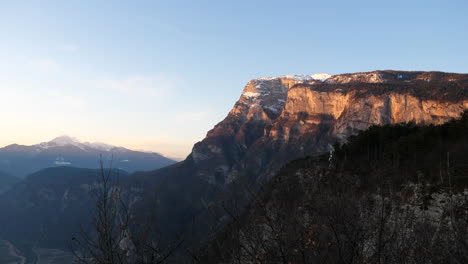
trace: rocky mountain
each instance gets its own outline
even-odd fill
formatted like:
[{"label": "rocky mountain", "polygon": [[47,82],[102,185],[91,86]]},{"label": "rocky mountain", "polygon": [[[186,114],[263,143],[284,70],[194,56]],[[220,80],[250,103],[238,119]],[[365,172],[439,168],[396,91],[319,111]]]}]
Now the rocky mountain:
[{"label": "rocky mountain", "polygon": [[100,154],[107,165],[112,158],[112,166],[130,172],[151,170],[166,166],[176,162],[157,153],[151,153],[135,151],[98,142],[94,143],[85,142],[81,142],[74,138],[67,136],[60,136],[50,141],[30,146],[14,144],[0,148],[0,170],[4,171],[12,175],[23,177],[29,174],[44,168],[62,166],[69,166],[85,168],[98,168]]},{"label": "rocky mountain", "polygon": [[192,152],[187,159],[175,165],[150,172],[136,174],[134,177],[153,184],[144,186],[148,189],[148,199],[157,195],[160,212],[164,212],[164,219],[160,219],[160,224],[170,232],[176,232],[180,226],[191,221],[194,216],[200,216],[202,224],[206,224],[205,212],[223,200],[230,201],[230,194],[224,194],[230,190],[234,182],[260,183],[264,183],[288,161],[306,156],[312,156],[331,151],[334,143],[344,141],[350,136],[373,125],[383,125],[410,122],[432,124],[440,124],[460,116],[461,112],[468,108],[468,74],[432,72],[375,71],[363,73],[345,74],[330,76],[326,74],[314,75],[294,75],[256,79],[247,83],[239,99],[225,119],[208,132],[205,139],[195,144]]},{"label": "rocky mountain", "polygon": [[308,155],[330,151],[332,144],[371,126],[408,122],[440,124],[458,116],[464,109],[468,108],[468,75],[432,72],[375,71],[366,73],[346,74],[331,76],[323,74],[318,78],[313,76],[299,75],[255,79],[249,82],[228,116],[211,130],[203,141],[195,145],[189,159],[196,164],[196,176],[211,184],[224,185],[239,177],[249,174],[253,177],[267,177],[277,170],[285,161]]}]

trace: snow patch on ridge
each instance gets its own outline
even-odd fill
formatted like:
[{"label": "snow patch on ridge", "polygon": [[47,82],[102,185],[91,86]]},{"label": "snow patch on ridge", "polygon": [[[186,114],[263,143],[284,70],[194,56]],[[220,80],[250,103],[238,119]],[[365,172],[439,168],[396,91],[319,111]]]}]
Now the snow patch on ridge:
[{"label": "snow patch on ridge", "polygon": [[325,73],[318,73],[311,76],[314,80],[326,81],[324,80],[326,80],[333,76],[332,75]]},{"label": "snow patch on ridge", "polygon": [[312,76],[308,75],[287,75],[285,76],[280,77],[282,78],[289,79],[291,80],[304,82],[302,81],[309,81],[313,80]]},{"label": "snow patch on ridge", "polygon": [[261,95],[260,93],[252,92],[245,92],[242,94],[246,97],[251,98],[257,97]]},{"label": "snow patch on ridge", "polygon": [[262,108],[267,109],[276,113],[279,113],[281,111],[282,107],[282,105],[274,105],[270,106],[265,106]]},{"label": "snow patch on ridge", "polygon": [[359,73],[347,74],[337,75],[333,76],[326,80],[330,83],[335,83],[344,84],[353,82],[374,83],[384,83],[388,81],[383,77],[383,76],[381,72],[371,72],[367,73]]},{"label": "snow patch on ridge", "polygon": [[288,75],[273,77],[262,77],[255,80],[264,81],[269,81],[279,79],[287,79],[296,81],[301,82],[317,80],[320,81],[324,81],[331,77],[332,77],[332,75],[325,73],[316,73],[318,74],[308,75],[301,74],[293,75]]},{"label": "snow patch on ridge", "polygon": [[[264,77],[252,80],[242,94],[241,98],[238,103],[246,106],[254,111],[258,111],[258,109],[268,110],[268,114],[272,112],[278,114],[281,112],[286,102],[287,91],[294,83],[286,84],[278,80],[291,80],[297,83],[305,83],[328,82],[328,79],[332,77],[330,74],[324,73],[318,73],[313,75],[306,75],[302,74],[292,75],[287,75],[275,77]],[[259,117],[263,115],[255,115]]]}]

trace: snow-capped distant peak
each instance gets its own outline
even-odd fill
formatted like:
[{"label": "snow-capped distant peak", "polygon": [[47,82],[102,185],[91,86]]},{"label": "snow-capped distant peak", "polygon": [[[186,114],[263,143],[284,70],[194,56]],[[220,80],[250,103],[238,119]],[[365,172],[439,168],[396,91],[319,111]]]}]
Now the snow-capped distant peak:
[{"label": "snow-capped distant peak", "polygon": [[331,77],[331,75],[326,73],[318,73],[311,76],[314,80],[316,80],[324,81]]},{"label": "snow-capped distant peak", "polygon": [[71,145],[79,144],[80,142],[75,138],[65,135],[57,137],[50,141],[51,143],[55,143],[55,144],[60,146]]},{"label": "snow-capped distant peak", "polygon": [[46,142],[43,142],[39,144],[35,145],[36,146],[39,148],[36,150],[40,152],[41,149],[47,149],[52,147],[63,146],[71,145],[82,148],[80,145],[82,144],[75,138],[65,135],[54,138],[50,141]]},{"label": "snow-capped distant peak", "polygon": [[43,142],[37,145],[39,147],[38,151],[40,151],[40,149],[47,149],[52,147],[63,146],[67,146],[71,145],[79,148],[83,150],[96,149],[102,151],[109,151],[117,147],[115,146],[99,142],[82,142],[77,139],[76,138],[65,135],[63,135],[55,138],[48,142]]}]

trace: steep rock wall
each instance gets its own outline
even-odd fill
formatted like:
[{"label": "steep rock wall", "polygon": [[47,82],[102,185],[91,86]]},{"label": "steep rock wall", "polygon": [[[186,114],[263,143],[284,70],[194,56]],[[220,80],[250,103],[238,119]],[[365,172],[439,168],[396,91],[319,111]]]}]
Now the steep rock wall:
[{"label": "steep rock wall", "polygon": [[196,164],[196,175],[211,184],[222,186],[239,177],[246,176],[257,178],[267,178],[286,162],[295,158],[329,151],[333,143],[344,140],[349,136],[372,125],[380,125],[407,122],[439,124],[458,117],[463,110],[468,109],[467,84],[467,75],[444,73],[418,72],[376,71],[375,72],[337,75],[319,80],[310,76],[300,75],[256,79],[248,82],[241,96],[225,119],[209,132],[204,140],[195,145],[189,159]]}]

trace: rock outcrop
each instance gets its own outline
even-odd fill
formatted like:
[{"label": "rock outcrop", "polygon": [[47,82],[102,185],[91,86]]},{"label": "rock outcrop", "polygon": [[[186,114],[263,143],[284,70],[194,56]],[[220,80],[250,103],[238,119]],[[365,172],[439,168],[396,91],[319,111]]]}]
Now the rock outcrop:
[{"label": "rock outcrop", "polygon": [[372,125],[379,125],[409,122],[439,124],[458,117],[463,110],[468,108],[468,75],[433,72],[375,71],[366,73],[346,74],[331,76],[321,73],[320,78],[304,75],[295,75],[256,79],[248,82],[241,96],[225,119],[209,132],[204,140],[196,144],[187,160],[194,163],[195,175],[210,184],[224,186],[239,177],[245,176],[262,179],[267,178],[288,161],[302,156],[313,155],[331,150],[332,144],[338,141],[344,141],[347,137],[367,128]]}]

